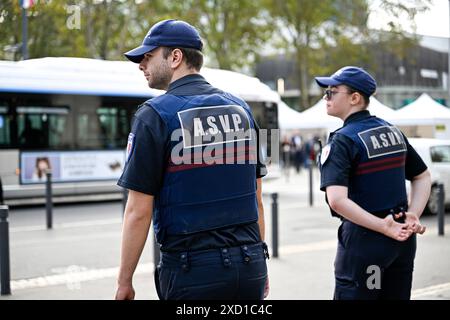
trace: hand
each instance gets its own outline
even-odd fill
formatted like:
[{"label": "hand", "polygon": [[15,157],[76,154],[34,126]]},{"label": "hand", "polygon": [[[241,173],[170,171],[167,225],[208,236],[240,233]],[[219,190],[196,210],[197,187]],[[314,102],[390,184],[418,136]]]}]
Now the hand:
[{"label": "hand", "polygon": [[[426,231],[426,227],[422,225],[421,224],[417,215],[412,212],[405,212],[405,223],[409,225],[412,229],[413,232],[416,233],[422,234]],[[399,213],[395,215],[396,220],[402,216],[402,213]]]},{"label": "hand", "polygon": [[267,279],[265,284],[264,293],[264,299],[267,298],[267,297],[269,293],[269,278],[267,275]]},{"label": "hand", "polygon": [[388,215],[383,219],[384,221],[384,229],[383,234],[395,240],[400,241],[404,241],[406,240],[412,235],[413,231],[410,225],[406,223],[404,224],[399,223],[395,221],[392,215]]},{"label": "hand", "polygon": [[130,283],[130,285],[119,285],[116,293],[115,300],[134,300],[135,294],[135,292],[133,287]]}]

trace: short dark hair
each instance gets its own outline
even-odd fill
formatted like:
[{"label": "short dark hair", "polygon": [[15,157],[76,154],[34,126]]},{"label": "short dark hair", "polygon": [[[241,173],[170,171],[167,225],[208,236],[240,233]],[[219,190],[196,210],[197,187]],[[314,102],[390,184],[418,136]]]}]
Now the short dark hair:
[{"label": "short dark hair", "polygon": [[203,56],[202,52],[196,49],[190,48],[168,47],[163,47],[163,55],[164,59],[168,59],[166,58],[171,54],[173,50],[178,49],[183,53],[183,60],[184,58],[188,67],[193,68],[199,72],[203,64]]},{"label": "short dark hair", "polygon": [[347,85],[346,86],[348,89],[350,94],[356,93],[360,94],[363,98],[364,102],[364,107],[366,107],[367,108],[370,102],[370,98],[366,94]]}]

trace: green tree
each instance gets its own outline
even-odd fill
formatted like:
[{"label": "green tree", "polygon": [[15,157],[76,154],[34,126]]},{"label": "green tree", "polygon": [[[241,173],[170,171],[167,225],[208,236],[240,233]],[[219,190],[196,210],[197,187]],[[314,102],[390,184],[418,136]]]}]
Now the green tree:
[{"label": "green tree", "polygon": [[[156,21],[158,16],[154,7],[146,5],[146,1],[102,0],[85,0],[83,8],[83,14],[86,24],[83,28],[84,32],[85,42],[90,57],[105,59],[123,59],[123,53],[129,49],[134,47],[141,42],[143,37],[147,31],[148,23],[144,20],[151,20]],[[151,1],[152,5],[156,5],[159,1]]]},{"label": "green tree", "polygon": [[[27,10],[28,24],[28,43],[29,58],[36,58],[50,56],[63,56],[84,57],[108,59],[122,59],[122,53],[128,48],[134,46],[141,41],[147,25],[141,23],[149,18],[144,14],[149,14],[155,21],[159,18],[151,11],[142,9],[146,5],[142,2],[118,0],[86,0],[70,1],[40,0]],[[22,58],[20,47],[22,40],[22,11],[19,4],[19,0],[3,0],[0,5],[0,58],[17,60]]]},{"label": "green tree", "polygon": [[392,0],[379,0],[380,6],[390,14],[393,18],[390,23],[391,29],[387,37],[382,33],[377,33],[368,29],[367,23],[370,10],[370,0],[324,0],[320,1],[302,0],[287,0],[283,1],[267,0],[266,5],[270,11],[273,23],[277,28],[277,33],[282,45],[296,63],[296,71],[299,76],[300,104],[303,108],[311,104],[310,88],[314,74],[328,74],[341,66],[350,64],[357,65],[373,65],[369,44],[378,41],[382,41],[385,48],[392,48],[395,53],[402,54],[408,46],[414,43],[414,39],[405,35],[401,26],[395,22],[395,17],[405,13],[411,22],[417,13],[426,9],[430,0],[411,0],[410,5]]},{"label": "green tree", "polygon": [[27,11],[28,19],[28,44],[29,58],[33,58],[49,56],[60,56],[73,55],[78,56],[81,48],[77,48],[77,51],[73,51],[74,45],[77,41],[77,34],[66,31],[66,5],[60,1],[39,1]]},{"label": "green tree", "polygon": [[[401,56],[415,40],[405,36],[396,19],[400,14],[406,14],[412,22],[416,13],[425,10],[429,0],[403,0],[400,5],[398,0],[286,0],[282,1],[270,0],[192,0],[178,1],[156,0],[149,1],[137,0],[40,0],[26,12],[29,20],[28,36],[29,58],[51,56],[67,56],[109,59],[123,59],[123,53],[139,44],[151,25],[162,19],[172,18],[185,20],[197,27],[205,41],[205,51],[208,64],[225,69],[240,69],[250,67],[267,47],[282,49],[295,59],[300,80],[299,88],[302,93],[302,106],[309,105],[309,89],[313,74],[327,74],[343,64],[371,64],[368,41],[378,42]],[[2,0],[0,4],[0,59],[21,59],[21,10],[18,0]],[[378,1],[380,9],[388,12],[392,19],[389,25],[392,32],[377,34],[366,29],[369,12],[369,1]],[[70,23],[75,14],[79,14],[79,26]]]},{"label": "green tree", "polygon": [[20,8],[16,0],[4,0],[0,2],[0,59],[17,60],[20,53],[21,29]]},{"label": "green tree", "polygon": [[240,68],[250,64],[255,61],[256,54],[269,38],[271,34],[271,28],[264,16],[265,12],[261,6],[260,1],[235,0],[234,1],[220,0],[204,0],[202,1],[192,1],[199,3],[195,7],[198,13],[199,19],[196,24],[206,42],[207,47],[214,57],[218,67],[222,69],[227,69]]},{"label": "green tree", "polygon": [[355,49],[354,41],[348,39],[357,39],[357,36],[364,37],[368,9],[366,1],[362,0],[349,1],[345,0],[324,0],[320,1],[300,0],[291,0],[281,1],[269,0],[269,4],[274,21],[278,27],[280,37],[287,51],[293,52],[293,56],[299,77],[300,105],[304,107],[310,105],[309,91],[312,77],[316,74],[321,74],[327,71],[327,63],[332,55],[329,48],[345,48],[346,55],[357,59],[362,55],[361,51]]},{"label": "green tree", "polygon": [[260,1],[236,0],[187,0],[183,1],[170,1],[147,4],[147,8],[153,7],[158,13],[159,18],[166,18],[181,19],[190,23],[198,29],[204,41],[206,57],[210,65],[225,69],[237,69],[251,65],[260,49],[271,35],[271,26],[267,20],[267,12]]},{"label": "green tree", "polygon": [[[67,16],[66,5],[63,1],[44,1],[39,1],[26,11],[28,23],[28,37],[27,45],[29,54],[29,58],[34,58],[48,56],[61,56],[65,55],[78,56],[82,53],[83,47],[75,45],[81,41],[75,32],[70,34],[66,30],[66,20]],[[18,0],[5,0],[0,7],[0,54],[1,58],[17,60],[22,58],[21,48],[22,42],[22,11]],[[12,52],[11,48],[16,48],[15,53]]]},{"label": "green tree", "polygon": [[[383,32],[373,33],[372,42],[373,44],[377,44],[384,50],[391,52],[399,58],[405,58],[407,53],[410,48],[418,43],[418,39],[415,33],[417,28],[416,27],[415,18],[417,14],[428,10],[433,0],[404,0],[401,2],[394,0],[370,0],[375,4],[379,4],[379,11],[383,12],[386,19],[387,32]],[[404,25],[404,20],[408,21],[406,25]]]}]

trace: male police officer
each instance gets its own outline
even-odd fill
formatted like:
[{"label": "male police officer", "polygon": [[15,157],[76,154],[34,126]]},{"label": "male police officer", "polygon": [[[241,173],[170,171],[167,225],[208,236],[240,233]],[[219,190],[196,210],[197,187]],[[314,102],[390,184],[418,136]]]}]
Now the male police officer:
[{"label": "male police officer", "polygon": [[[413,265],[416,247],[415,233],[423,234],[425,227],[420,224],[419,219],[428,199],[430,190],[430,176],[425,164],[398,129],[381,119],[373,116],[366,110],[369,104],[369,97],[376,91],[376,83],[372,76],[359,67],[344,67],[330,77],[316,77],[316,82],[322,87],[327,87],[324,97],[327,101],[327,113],[344,121],[343,127],[330,134],[328,143],[322,151],[320,159],[321,179],[321,190],[326,192],[326,198],[333,215],[341,218],[342,222],[338,231],[338,248],[335,264],[335,299],[410,299]],[[409,206],[405,185],[405,178],[411,181],[411,192]]]},{"label": "male police officer", "polygon": [[202,41],[196,29],[186,22],[175,20],[163,20],[154,25],[144,39],[142,45],[126,53],[126,57],[139,65],[151,88],[167,90],[165,94],[146,101],[136,112],[132,129],[128,139],[127,161],[118,185],[130,190],[125,212],[120,269],[116,299],[134,299],[132,277],[145,243],[152,217],[157,240],[161,247],[161,260],[154,278],[160,299],[262,299],[267,291],[267,247],[262,241],[264,234],[264,221],[261,194],[261,179],[265,174],[265,166],[258,161],[259,155],[254,129],[257,128],[249,107],[243,100],[213,87],[198,73],[203,63]]}]

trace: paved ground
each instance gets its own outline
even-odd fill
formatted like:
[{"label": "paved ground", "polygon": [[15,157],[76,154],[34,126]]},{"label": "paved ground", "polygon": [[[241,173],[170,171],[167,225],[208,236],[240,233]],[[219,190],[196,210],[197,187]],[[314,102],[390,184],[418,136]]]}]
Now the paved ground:
[{"label": "paved ground", "polygon": [[[0,297],[2,299],[113,299],[119,259],[122,205],[119,201],[91,204],[56,206],[54,210],[54,229],[45,230],[45,207],[10,209],[10,236],[12,295]],[[305,171],[298,175],[291,173],[289,181],[284,177],[278,180],[264,183],[267,230],[267,242],[271,248],[271,192],[279,192],[279,258],[272,258],[268,261],[271,289],[269,299],[307,300],[316,299],[330,299],[334,291],[333,264],[336,247],[336,231],[340,221],[331,218],[323,201],[323,195],[319,190],[314,193],[314,207],[309,207],[308,177]],[[413,299],[450,299],[450,215],[447,214],[446,236],[442,237],[437,236],[437,217],[426,217],[422,220],[428,227],[427,233],[419,238],[413,286]],[[153,281],[153,259],[151,237],[147,244],[134,280],[137,299],[156,299]],[[314,186],[317,191],[317,172],[315,172]]]}]

